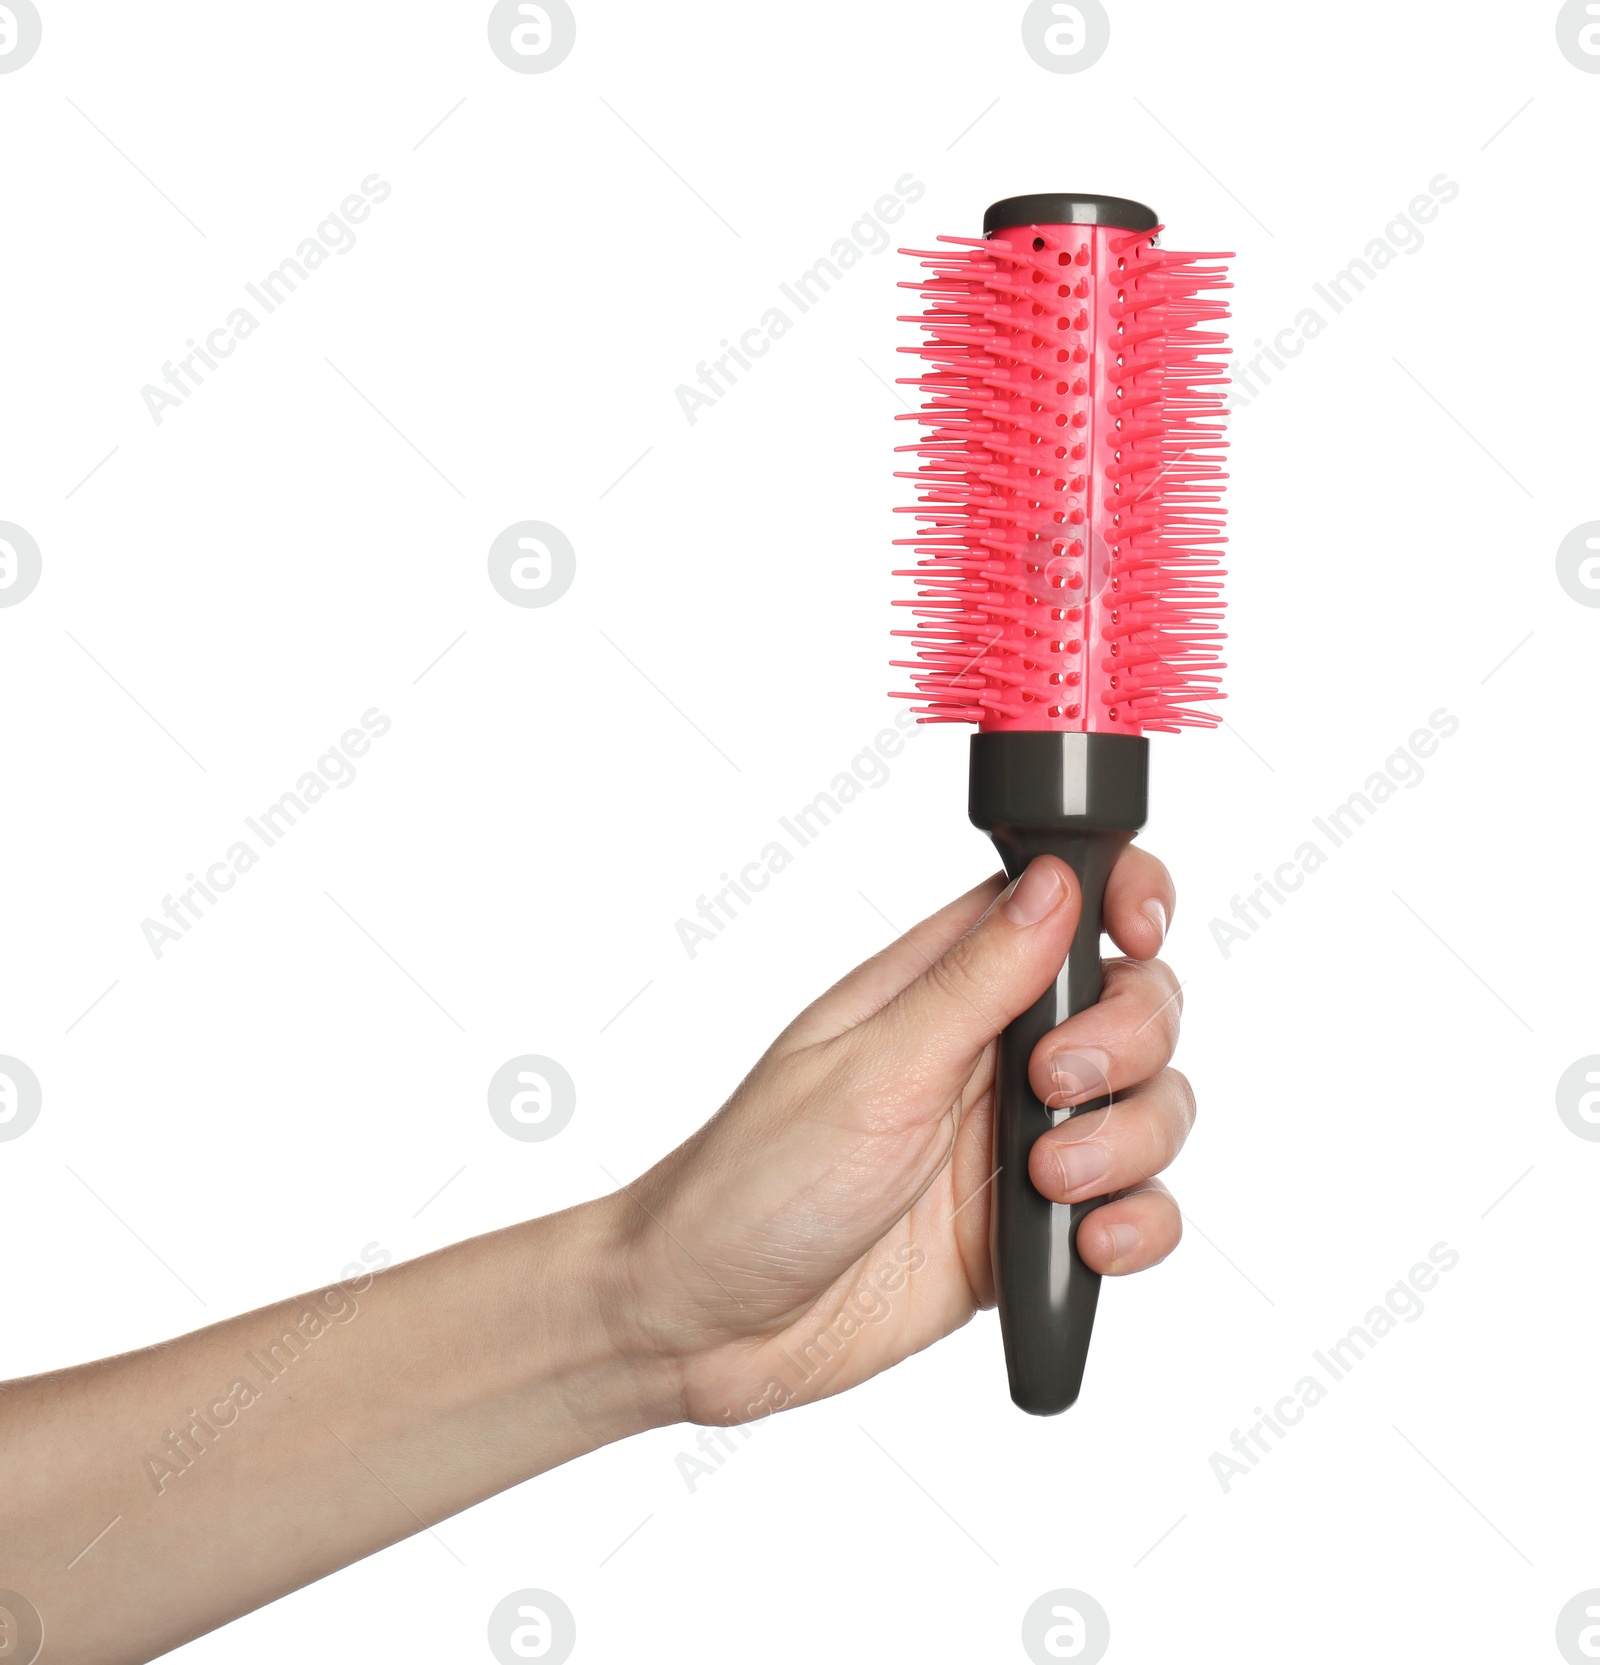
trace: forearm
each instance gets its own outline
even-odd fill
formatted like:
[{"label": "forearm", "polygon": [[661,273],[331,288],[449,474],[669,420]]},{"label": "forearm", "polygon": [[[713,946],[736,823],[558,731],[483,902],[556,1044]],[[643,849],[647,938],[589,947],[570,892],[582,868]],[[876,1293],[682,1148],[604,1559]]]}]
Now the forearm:
[{"label": "forearm", "polygon": [[332,1286],[143,1351],[11,1384],[0,1390],[0,1584],[22,1592],[41,1613],[51,1656],[97,1665],[144,1660],[583,1452],[679,1416],[669,1372],[634,1349],[618,1320],[627,1307],[612,1204],[607,1200],[470,1241],[353,1283]]}]

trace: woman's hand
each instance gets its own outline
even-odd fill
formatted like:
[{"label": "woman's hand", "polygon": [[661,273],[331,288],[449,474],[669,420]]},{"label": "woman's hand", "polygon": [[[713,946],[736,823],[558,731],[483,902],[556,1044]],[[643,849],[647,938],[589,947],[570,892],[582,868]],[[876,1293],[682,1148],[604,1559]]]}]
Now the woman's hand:
[{"label": "woman's hand", "polygon": [[[637,1335],[628,1339],[664,1360],[691,1421],[739,1422],[858,1384],[959,1327],[995,1298],[988,1254],[992,1091],[997,1035],[1048,988],[1065,960],[1078,917],[1081,891],[1068,866],[1044,856],[1004,891],[998,875],[945,908],[838,983],[783,1032],[720,1113],[618,1198]],[[1034,1185],[1055,1203],[1112,1195],[1080,1228],[1078,1251],[1094,1270],[1116,1275],[1153,1267],[1175,1248],[1182,1231],[1177,1205],[1155,1176],[1176,1157],[1196,1113],[1188,1081],[1169,1066],[1182,1004],[1173,974],[1156,959],[1175,900],[1171,878],[1156,858],[1130,847],[1112,872],[1103,909],[1107,930],[1129,958],[1107,962],[1103,999],[1045,1036],[1030,1061],[1033,1090],[1054,1109],[1115,1092],[1114,1104],[1058,1126],[1035,1142],[1029,1166]]]},{"label": "woman's hand", "polygon": [[[1048,987],[1065,959],[1080,906],[1071,870],[1044,857],[1009,891],[990,880],[855,971],[791,1024],[716,1118],[642,1179],[612,1196],[502,1230],[128,1354],[0,1386],[0,1567],[46,1625],[53,1658],[133,1665],[522,1480],[621,1437],[683,1418],[719,1423],[751,1418],[858,1383],[956,1328],[992,1298],[988,1264],[989,1122],[996,1035]],[[1043,1038],[1031,1059],[1034,1090],[1059,1106],[1116,1091],[1116,1103],[1043,1134],[1030,1154],[1033,1183],[1056,1202],[1117,1193],[1079,1228],[1080,1253],[1101,1272],[1135,1271],[1161,1260],[1179,1240],[1178,1210],[1152,1175],[1173,1159],[1194,1115],[1187,1083],[1166,1065],[1177,1033],[1177,987],[1154,955],[1173,903],[1169,876],[1152,857],[1130,849],[1111,875],[1104,917],[1129,959],[1109,964],[1104,999]]]}]

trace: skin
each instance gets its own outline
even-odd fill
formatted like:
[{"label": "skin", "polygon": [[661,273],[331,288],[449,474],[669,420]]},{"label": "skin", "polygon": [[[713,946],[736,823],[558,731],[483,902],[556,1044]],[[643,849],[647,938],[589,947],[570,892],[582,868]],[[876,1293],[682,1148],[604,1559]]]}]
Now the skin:
[{"label": "skin", "polygon": [[[653,1169],[615,1194],[113,1359],[0,1385],[0,1584],[22,1593],[42,1617],[48,1659],[107,1665],[146,1660],[523,1480],[618,1438],[677,1421],[731,1424],[843,1391],[944,1337],[994,1300],[987,1246],[994,1038],[1055,979],[1073,935],[1081,899],[1071,869],[1046,856],[1009,888],[990,878],[848,975],[787,1027],[718,1114]],[[1130,848],[1113,871],[1104,908],[1107,929],[1128,958],[1107,962],[1104,998],[1042,1039],[1030,1063],[1035,1092],[1057,1107],[1116,1092],[1114,1105],[1053,1128],[1032,1149],[1029,1175],[1053,1202],[1112,1196],[1080,1229],[1079,1250],[1094,1269],[1116,1276],[1156,1265],[1180,1240],[1180,1214],[1156,1174],[1177,1155],[1195,1115],[1188,1082],[1169,1066],[1181,1010],[1176,980],[1155,956],[1175,903],[1169,874],[1152,855]]]}]

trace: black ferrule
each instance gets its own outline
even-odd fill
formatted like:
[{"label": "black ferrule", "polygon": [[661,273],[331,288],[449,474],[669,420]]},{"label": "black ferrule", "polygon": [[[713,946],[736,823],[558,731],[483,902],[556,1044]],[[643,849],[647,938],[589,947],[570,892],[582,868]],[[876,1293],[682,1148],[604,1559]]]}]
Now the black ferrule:
[{"label": "black ferrule", "polygon": [[984,215],[983,232],[986,237],[996,231],[1031,225],[1099,225],[1139,232],[1151,230],[1160,223],[1154,211],[1142,203],[1117,197],[1081,193],[1052,193],[1028,194],[1004,199],[991,205]]},{"label": "black ferrule", "polygon": [[1029,1079],[1030,1058],[1039,1040],[1066,1018],[1098,1001],[1102,989],[1100,938],[1104,890],[1112,866],[1146,818],[1149,743],[1143,736],[1039,732],[998,732],[973,735],[970,756],[969,818],[992,837],[1011,879],[1037,855],[1054,854],[1075,870],[1083,893],[1082,912],[1066,963],[1051,988],[1003,1031],[997,1065],[991,1247],[1012,1398],[1033,1414],[1054,1414],[1071,1406],[1079,1395],[1101,1282],[1076,1254],[1076,1233],[1082,1221],[1104,1198],[1068,1205],[1052,1204],[1034,1188],[1028,1172],[1029,1151],[1041,1133],[1069,1117],[1105,1107],[1107,1095],[1064,1110],[1052,1110],[1035,1095]]}]

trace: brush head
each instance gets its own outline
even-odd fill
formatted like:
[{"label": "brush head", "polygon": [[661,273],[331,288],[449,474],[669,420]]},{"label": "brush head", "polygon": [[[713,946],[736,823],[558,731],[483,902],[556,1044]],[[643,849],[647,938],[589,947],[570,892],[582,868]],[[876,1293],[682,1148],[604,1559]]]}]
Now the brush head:
[{"label": "brush head", "polygon": [[912,671],[922,721],[975,722],[983,729],[1138,733],[1217,723],[1201,705],[1219,698],[1221,467],[1225,337],[1209,326],[1229,314],[1207,291],[1228,288],[1224,255],[1174,253],[1154,246],[1161,227],[1151,209],[1125,199],[1065,193],[1008,198],[987,210],[983,238],[941,237],[943,251],[902,250],[920,258],[928,275],[910,284],[926,301],[921,345],[899,349],[924,361],[923,374],[900,380],[928,397],[908,418],[929,430],[919,442],[898,448],[923,459],[918,469],[898,474],[920,487],[917,536],[896,541],[921,556],[917,567],[898,575],[917,579],[918,628],[894,632],[917,646],[918,660],[894,662]]}]

